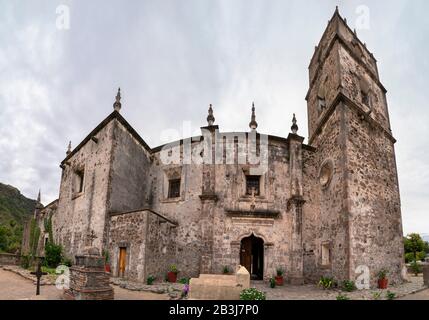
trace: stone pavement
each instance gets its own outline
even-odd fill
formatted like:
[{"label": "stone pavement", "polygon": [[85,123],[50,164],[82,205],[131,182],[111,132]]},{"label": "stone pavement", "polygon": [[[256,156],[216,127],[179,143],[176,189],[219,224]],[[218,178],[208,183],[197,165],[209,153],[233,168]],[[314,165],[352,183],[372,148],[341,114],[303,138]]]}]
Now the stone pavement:
[{"label": "stone pavement", "polygon": [[425,290],[412,294],[407,295],[400,298],[397,300],[429,300],[429,289],[425,289]]},{"label": "stone pavement", "polygon": [[[47,285],[41,286],[41,296],[35,296],[36,288],[32,280],[28,279],[19,274],[0,268],[0,300],[58,300],[62,299],[62,290],[57,289],[54,285]],[[115,293],[115,300],[167,300],[171,298],[166,294],[157,294],[149,292],[139,291],[132,291],[121,288],[118,286],[113,286]]]},{"label": "stone pavement", "polygon": [[284,286],[273,288],[275,289],[270,288],[267,282],[259,281],[252,281],[251,286],[266,293],[267,300],[335,300],[338,295],[344,295],[348,297],[352,300],[374,300],[374,294],[380,294],[380,300],[385,300],[387,291],[395,293],[397,297],[402,297],[425,289],[422,276],[410,276],[410,282],[408,282],[398,286],[391,286],[386,290],[374,289],[350,292],[345,292],[338,289],[328,290],[324,290],[315,285],[309,284],[302,286],[294,286],[286,284]]},{"label": "stone pavement", "polygon": [[[381,293],[380,299],[384,299],[387,291],[378,289],[370,290],[357,291],[350,293],[339,290],[324,290],[314,285],[295,286],[287,285],[273,289],[269,288],[268,283],[260,281],[252,281],[251,286],[265,292],[268,300],[335,300],[339,294],[345,295],[354,300],[370,300],[374,299],[374,293]],[[0,300],[39,299],[37,300],[61,299],[62,295],[62,290],[58,290],[54,285],[45,285],[41,287],[41,296],[35,296],[36,289],[33,279],[28,279],[20,273],[14,273],[20,271],[9,267],[0,268]],[[128,282],[117,278],[111,278],[111,283],[114,287],[116,300],[160,300],[179,299],[184,285],[177,283],[173,284],[169,283],[155,283],[149,286],[144,284]],[[424,289],[422,276],[416,277],[410,275],[410,282],[397,286],[388,288],[388,290],[395,293],[399,298],[399,300],[429,300],[429,289]],[[32,275],[25,275],[31,278]]]}]

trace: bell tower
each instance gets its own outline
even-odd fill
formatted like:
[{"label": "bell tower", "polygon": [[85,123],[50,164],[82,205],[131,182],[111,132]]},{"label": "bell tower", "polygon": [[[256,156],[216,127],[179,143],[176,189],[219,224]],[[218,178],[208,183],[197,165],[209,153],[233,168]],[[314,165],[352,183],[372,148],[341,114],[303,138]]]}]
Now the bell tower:
[{"label": "bell tower", "polygon": [[355,30],[350,29],[345,18],[341,17],[337,8],[328,25],[312,57],[309,68],[309,89],[306,97],[308,115],[309,143],[316,148],[315,166],[319,172],[315,197],[320,201],[317,224],[319,237],[316,241],[316,263],[323,274],[331,274],[340,280],[345,279],[354,280],[359,274],[358,270],[369,268],[371,284],[375,285],[377,272],[386,269],[392,282],[402,282],[401,271],[404,266],[402,236],[402,226],[399,190],[394,145],[396,141],[391,130],[386,97],[386,90],[380,81],[376,60],[365,44],[360,41]]}]

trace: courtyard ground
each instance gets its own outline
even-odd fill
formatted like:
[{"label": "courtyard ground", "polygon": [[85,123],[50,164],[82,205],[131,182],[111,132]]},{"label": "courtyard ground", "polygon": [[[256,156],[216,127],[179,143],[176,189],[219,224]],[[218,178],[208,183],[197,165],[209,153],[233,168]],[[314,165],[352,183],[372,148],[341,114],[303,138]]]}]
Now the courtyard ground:
[{"label": "courtyard ground", "polygon": [[[61,299],[62,291],[56,288],[47,276],[44,281],[45,285],[41,286],[41,296],[35,296],[35,288],[34,276],[30,275],[28,271],[16,266],[4,266],[0,271],[0,300],[28,300],[37,299],[56,300]],[[252,281],[251,286],[265,292],[268,300],[335,300],[338,295],[345,295],[353,300],[374,300],[376,296],[380,299],[386,299],[387,290],[366,290],[349,293],[338,290],[323,290],[315,285],[309,284],[302,286],[295,286],[287,285],[271,289],[266,282],[258,281]],[[162,300],[175,299],[179,298],[183,284],[156,283],[150,286],[144,284],[128,282],[117,278],[112,278],[111,283],[115,292],[115,299],[120,300]],[[394,293],[401,300],[429,300],[429,290],[423,286],[423,278],[421,275],[417,277],[411,276],[410,281],[399,286],[395,286],[389,287],[389,291]]]},{"label": "courtyard ground", "polygon": [[[60,300],[61,298],[62,290],[57,289],[54,285],[41,285],[41,296],[36,296],[35,294],[36,288],[33,281],[11,271],[7,271],[0,268],[0,300]],[[165,300],[169,299],[169,296],[165,294],[157,294],[149,292],[139,291],[133,291],[121,288],[113,284],[115,296],[115,300]]]}]

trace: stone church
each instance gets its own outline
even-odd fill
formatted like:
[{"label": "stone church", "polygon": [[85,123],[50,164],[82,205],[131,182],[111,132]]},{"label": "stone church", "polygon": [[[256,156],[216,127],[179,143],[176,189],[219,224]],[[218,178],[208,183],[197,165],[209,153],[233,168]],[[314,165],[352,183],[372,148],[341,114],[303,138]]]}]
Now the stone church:
[{"label": "stone church", "polygon": [[[404,265],[400,198],[394,147],[396,141],[392,134],[385,89],[380,80],[376,59],[336,9],[309,63],[309,88],[306,96],[308,117],[308,145],[299,134],[297,119],[293,115],[291,131],[285,128],[286,138],[259,133],[254,104],[251,110],[249,132],[221,132],[215,122],[215,108],[210,105],[206,125],[201,128],[201,135],[151,148],[121,114],[121,96],[118,90],[113,111],[73,149],[69,148],[60,166],[62,171],[59,198],[44,208],[36,208],[36,217],[40,221],[48,215],[52,218],[53,237],[71,259],[90,245],[109,253],[112,275],[143,282],[151,274],[163,280],[171,264],[176,264],[180,272],[178,277],[197,276],[201,273],[221,273],[226,265],[231,271],[240,264],[246,267],[254,279],[267,279],[275,274],[277,268],[283,268],[288,282],[297,284],[318,280],[321,275],[332,276],[338,280],[357,279],[363,267],[370,271],[372,285],[380,269],[388,269],[390,282],[399,283]],[[40,245],[42,247],[47,233],[42,230]]]}]

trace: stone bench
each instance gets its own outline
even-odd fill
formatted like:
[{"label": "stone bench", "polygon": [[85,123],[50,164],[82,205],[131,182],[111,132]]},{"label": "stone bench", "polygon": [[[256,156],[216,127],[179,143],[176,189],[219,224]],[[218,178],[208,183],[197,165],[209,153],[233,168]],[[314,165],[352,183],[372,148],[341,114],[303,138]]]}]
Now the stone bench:
[{"label": "stone bench", "polygon": [[212,300],[239,300],[241,291],[250,287],[250,275],[246,268],[239,266],[238,271],[233,275],[202,274],[197,278],[190,278],[189,299]]}]

